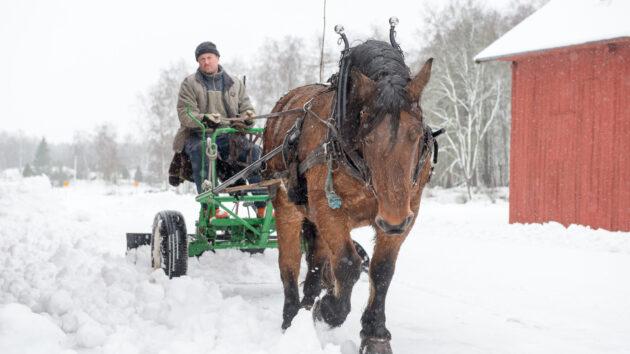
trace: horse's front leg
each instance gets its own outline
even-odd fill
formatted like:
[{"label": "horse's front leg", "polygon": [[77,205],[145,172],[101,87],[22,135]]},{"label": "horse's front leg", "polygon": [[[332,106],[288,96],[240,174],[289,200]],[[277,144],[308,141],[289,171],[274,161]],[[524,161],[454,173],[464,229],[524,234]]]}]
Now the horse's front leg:
[{"label": "horse's front leg", "polygon": [[331,270],[334,278],[333,286],[324,297],[315,304],[313,314],[315,320],[322,321],[333,327],[340,326],[345,320],[351,309],[351,296],[353,287],[359,278],[361,271],[361,259],[355,250],[345,216],[338,210],[331,210],[326,203],[318,211],[317,216],[318,220],[317,225],[320,236],[328,247]]},{"label": "horse's front leg", "polygon": [[389,343],[391,339],[391,335],[385,325],[385,303],[388,290],[390,284],[394,273],[396,261],[400,247],[407,233],[397,236],[388,236],[378,229],[373,255],[370,264],[369,272],[370,282],[370,295],[368,304],[362,316],[361,321],[362,326],[361,335],[362,339],[360,353],[364,354],[373,353],[391,353],[391,348]]},{"label": "horse's front leg", "polygon": [[277,197],[273,202],[274,208],[276,212],[276,228],[278,236],[279,264],[280,274],[284,289],[284,295],[283,318],[282,329],[287,329],[291,324],[292,320],[298,313],[300,306],[298,284],[298,279],[302,254],[300,244],[300,233],[303,217],[297,210],[294,205],[288,202],[285,191],[279,190]]}]

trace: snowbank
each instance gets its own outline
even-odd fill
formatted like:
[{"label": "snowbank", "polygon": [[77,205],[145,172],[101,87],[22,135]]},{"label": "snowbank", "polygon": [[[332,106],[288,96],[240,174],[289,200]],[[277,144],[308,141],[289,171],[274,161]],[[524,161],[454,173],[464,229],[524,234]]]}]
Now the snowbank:
[{"label": "snowbank", "polygon": [[[148,246],[144,246],[125,255],[125,232],[149,231],[155,212],[165,209],[180,210],[187,218],[188,229],[192,230],[197,209],[193,196],[145,190],[128,185],[114,186],[98,183],[71,183],[69,187],[52,188],[46,178],[1,177],[0,184],[0,346],[5,353],[71,352],[86,353],[354,353],[358,351],[361,311],[366,303],[369,290],[368,278],[363,274],[353,293],[353,309],[343,327],[331,330],[314,326],[309,312],[301,311],[285,334],[280,329],[283,298],[277,263],[277,249],[251,256],[231,249],[190,259],[188,276],[169,280],[161,270],[151,271]],[[509,225],[505,191],[499,192],[495,204],[482,196],[465,205],[458,202],[459,191],[430,190],[424,197],[417,223],[402,248],[387,303],[387,324],[393,336],[392,346],[396,353],[627,353],[630,349],[630,282],[630,235],[574,226],[566,228],[554,223],[539,225]],[[352,234],[370,252],[372,231],[363,227]]]}]

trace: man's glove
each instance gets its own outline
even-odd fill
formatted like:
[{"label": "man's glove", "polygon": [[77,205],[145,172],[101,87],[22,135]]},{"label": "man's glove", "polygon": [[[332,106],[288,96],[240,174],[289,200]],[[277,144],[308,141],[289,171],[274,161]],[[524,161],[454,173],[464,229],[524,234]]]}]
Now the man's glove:
[{"label": "man's glove", "polygon": [[249,127],[250,127],[254,124],[254,120],[252,119],[247,119],[247,118],[251,118],[255,116],[255,112],[252,110],[246,110],[242,115],[243,118],[246,118],[245,122],[245,124]]},{"label": "man's glove", "polygon": [[205,114],[205,118],[206,117],[211,121],[217,123],[215,124],[219,124],[221,122],[221,118],[220,114],[216,113],[208,113],[210,114]]},{"label": "man's glove", "polygon": [[211,129],[214,129],[218,127],[221,120],[220,119],[220,115],[216,113],[212,113],[210,114],[204,114],[204,117],[202,121],[206,126],[207,127]]},{"label": "man's glove", "polygon": [[204,117],[202,121],[203,124],[205,125],[206,129],[216,129],[219,125],[216,123],[210,120],[206,117]]}]

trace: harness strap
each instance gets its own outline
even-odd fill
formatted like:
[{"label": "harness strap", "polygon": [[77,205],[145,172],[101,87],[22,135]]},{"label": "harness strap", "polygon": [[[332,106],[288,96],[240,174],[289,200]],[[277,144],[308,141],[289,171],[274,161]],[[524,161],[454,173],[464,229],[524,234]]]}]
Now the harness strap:
[{"label": "harness strap", "polygon": [[[307,156],[299,165],[298,172],[302,175],[315,166],[319,164],[327,163],[328,161],[329,148],[326,143],[322,143],[312,150]],[[353,165],[343,159],[335,158],[335,162],[348,174],[358,180],[368,184],[362,172]]]},{"label": "harness strap", "polygon": [[343,163],[341,164],[347,168],[344,169],[354,177],[362,181],[372,189],[373,189],[371,182],[371,177],[366,165],[365,164],[365,160],[361,158],[356,150],[352,150],[348,152],[346,149],[342,149],[343,155],[346,158],[340,159]]},{"label": "harness strap", "polygon": [[304,110],[304,114],[298,118],[293,126],[285,135],[282,146],[283,146],[282,154],[283,162],[285,169],[288,168],[289,162],[295,160],[297,157],[297,153],[295,148],[297,145],[302,132],[302,125],[303,121],[306,116],[307,112]]},{"label": "harness strap", "polygon": [[319,164],[327,162],[327,157],[326,148],[324,147],[325,143],[319,145],[310,152],[307,156],[299,165],[298,171],[300,175],[303,175],[306,171]]},{"label": "harness strap", "polygon": [[[434,144],[434,150],[433,163],[436,164],[437,164],[438,160],[438,144],[437,139],[435,139],[433,140]],[[445,128],[440,128],[439,130],[432,132],[432,137],[435,138],[440,135],[444,133],[445,133]]]},{"label": "harness strap", "polygon": [[418,177],[421,170],[422,170],[426,163],[427,156],[431,153],[434,146],[433,142],[433,138],[431,129],[428,125],[424,125],[424,136],[422,140],[422,144],[418,152],[418,161],[416,167],[414,171],[413,180],[413,184],[416,185],[418,181]]}]

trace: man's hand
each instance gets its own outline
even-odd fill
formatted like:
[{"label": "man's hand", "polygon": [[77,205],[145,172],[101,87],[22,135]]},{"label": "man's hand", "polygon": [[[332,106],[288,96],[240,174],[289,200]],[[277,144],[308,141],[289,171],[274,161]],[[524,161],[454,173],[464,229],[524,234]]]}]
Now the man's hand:
[{"label": "man's hand", "polygon": [[211,121],[217,124],[218,124],[221,122],[221,118],[220,114],[216,113],[211,113],[209,114],[205,114],[205,118],[206,117]]},{"label": "man's hand", "polygon": [[254,124],[254,120],[252,119],[247,119],[247,118],[251,118],[255,116],[255,114],[253,110],[246,110],[242,115],[243,118],[246,118],[245,122],[245,124],[249,127],[250,127]]},{"label": "man's hand", "polygon": [[212,114],[204,114],[202,121],[205,125],[207,128],[214,129],[218,127],[221,122],[221,118],[219,114],[215,113],[210,113]]},{"label": "man's hand", "polygon": [[209,119],[208,117],[204,117],[202,120],[202,123],[207,127],[205,128],[213,129],[217,128],[219,125],[219,124]]}]

